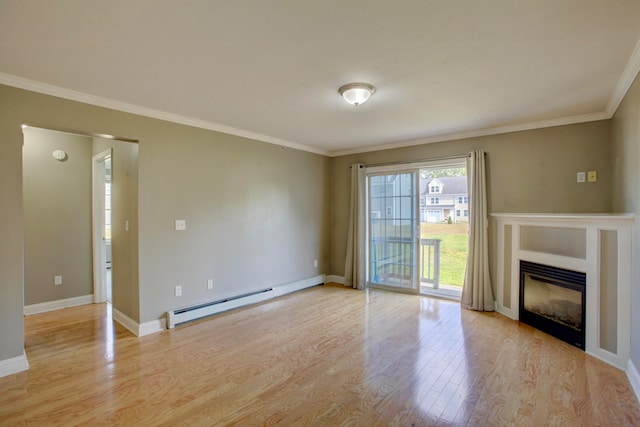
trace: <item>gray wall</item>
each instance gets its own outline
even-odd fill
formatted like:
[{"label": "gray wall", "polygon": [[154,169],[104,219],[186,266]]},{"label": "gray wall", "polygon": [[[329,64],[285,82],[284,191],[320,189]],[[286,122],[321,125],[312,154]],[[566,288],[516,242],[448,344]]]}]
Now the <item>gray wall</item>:
[{"label": "gray wall", "polygon": [[[640,174],[638,170],[640,166],[640,108],[640,80],[636,76],[636,80],[627,93],[611,122],[611,136],[613,148],[612,165],[614,176],[612,187],[613,197],[613,208],[615,212],[640,214]],[[632,269],[631,322],[631,358],[636,368],[640,368],[640,267],[637,262],[633,262]],[[636,261],[640,250],[640,225],[636,221],[633,228],[632,253]]]},{"label": "gray wall", "polygon": [[[92,276],[91,227],[91,172],[92,142],[91,138],[28,127],[24,130],[23,169],[25,277],[25,305],[93,294]],[[61,162],[53,158],[52,153],[56,148],[67,152],[67,159]],[[63,285],[54,286],[55,275],[62,275]]]},{"label": "gray wall", "polygon": [[[531,213],[594,213],[611,212],[611,178],[609,120],[588,123],[444,142],[338,157],[332,160],[332,173],[334,190],[331,209],[332,215],[332,240],[331,249],[333,274],[343,275],[348,219],[349,177],[349,165],[358,162],[369,164],[417,160],[465,154],[472,150],[483,148],[487,153],[488,212]],[[596,169],[599,180],[595,183],[576,183],[576,172]],[[491,266],[495,268],[495,244],[491,244]],[[490,230],[493,243],[495,239],[494,230]]]},{"label": "gray wall", "polygon": [[[44,128],[70,130],[85,134],[97,133],[117,135],[139,141],[138,182],[139,317],[133,320],[145,322],[157,319],[170,309],[304,279],[329,271],[330,190],[329,159],[323,156],[276,146],[239,137],[138,116],[0,85],[0,295],[0,360],[21,355],[23,346],[23,293],[22,124],[27,123]],[[175,219],[187,220],[187,231],[179,232],[174,230]],[[174,297],[174,287],[177,283],[183,286],[183,297]],[[206,290],[206,279],[214,279],[214,290]],[[314,268],[313,259],[318,259],[320,267]]]}]

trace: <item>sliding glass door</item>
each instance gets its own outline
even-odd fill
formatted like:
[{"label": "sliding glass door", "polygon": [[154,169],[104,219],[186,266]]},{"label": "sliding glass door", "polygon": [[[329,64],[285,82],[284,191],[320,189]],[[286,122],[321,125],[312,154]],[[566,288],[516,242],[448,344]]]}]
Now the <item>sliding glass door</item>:
[{"label": "sliding glass door", "polygon": [[368,195],[367,202],[368,228],[367,283],[372,286],[459,299],[464,278],[468,248],[469,203],[466,172],[466,158],[393,166],[372,167],[367,170]]},{"label": "sliding glass door", "polygon": [[369,240],[368,275],[370,284],[414,291],[418,290],[417,270],[419,230],[418,213],[416,201],[417,187],[417,174],[414,170],[409,172],[381,174],[369,176],[368,183],[369,202],[368,206],[369,228]]}]

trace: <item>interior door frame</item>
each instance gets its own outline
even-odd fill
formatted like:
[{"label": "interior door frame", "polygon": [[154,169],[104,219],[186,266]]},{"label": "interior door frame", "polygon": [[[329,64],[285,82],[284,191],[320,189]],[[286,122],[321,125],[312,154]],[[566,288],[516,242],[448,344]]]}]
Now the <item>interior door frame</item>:
[{"label": "interior door frame", "polygon": [[113,171],[113,162],[112,149],[110,148],[102,152],[93,156],[92,160],[92,224],[93,278],[94,303],[101,303],[106,302],[106,259],[105,236],[105,220],[104,216],[105,208],[105,160],[110,157]]}]

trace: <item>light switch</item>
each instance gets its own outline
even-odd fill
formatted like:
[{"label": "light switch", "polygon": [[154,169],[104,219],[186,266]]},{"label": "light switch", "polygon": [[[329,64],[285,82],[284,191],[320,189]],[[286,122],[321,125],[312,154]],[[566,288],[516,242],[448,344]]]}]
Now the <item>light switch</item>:
[{"label": "light switch", "polygon": [[175,223],[175,230],[180,231],[186,230],[186,220],[176,220]]},{"label": "light switch", "polygon": [[587,175],[587,178],[588,182],[596,182],[597,180],[597,172],[595,171],[589,171]]},{"label": "light switch", "polygon": [[584,183],[586,180],[586,176],[585,172],[578,172],[577,175],[577,182],[580,183]]}]

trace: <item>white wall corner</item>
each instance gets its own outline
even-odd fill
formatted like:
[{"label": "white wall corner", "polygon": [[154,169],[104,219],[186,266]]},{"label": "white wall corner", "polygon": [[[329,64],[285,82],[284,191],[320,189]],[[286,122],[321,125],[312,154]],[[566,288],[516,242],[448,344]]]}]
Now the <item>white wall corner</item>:
[{"label": "white wall corner", "polygon": [[24,316],[41,313],[88,304],[92,304],[94,298],[93,293],[89,295],[81,296],[35,304],[24,306]]},{"label": "white wall corner", "polygon": [[346,281],[344,276],[331,275],[327,275],[325,281],[325,283],[336,283],[340,284],[345,285]]},{"label": "white wall corner", "polygon": [[118,310],[112,307],[112,315],[113,319],[124,327],[132,333],[137,336],[139,336],[140,325],[132,319],[124,314]]},{"label": "white wall corner", "polygon": [[633,362],[630,358],[628,362],[627,372],[627,376],[630,382],[637,399],[640,401],[640,375]]},{"label": "white wall corner", "polygon": [[29,364],[27,358],[26,353],[23,348],[23,355],[15,357],[0,361],[0,377],[8,376],[19,372],[24,371],[29,369]]}]

